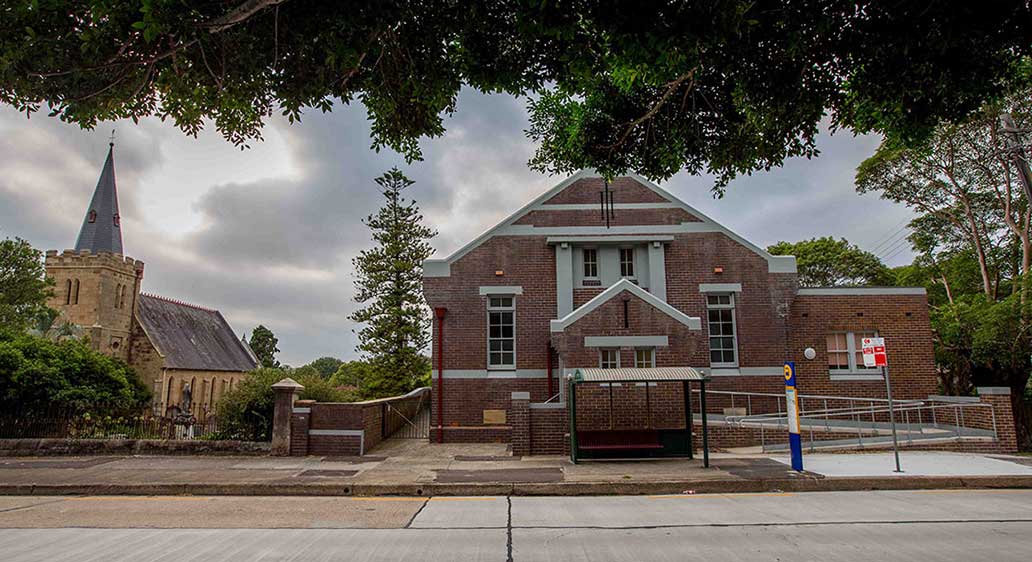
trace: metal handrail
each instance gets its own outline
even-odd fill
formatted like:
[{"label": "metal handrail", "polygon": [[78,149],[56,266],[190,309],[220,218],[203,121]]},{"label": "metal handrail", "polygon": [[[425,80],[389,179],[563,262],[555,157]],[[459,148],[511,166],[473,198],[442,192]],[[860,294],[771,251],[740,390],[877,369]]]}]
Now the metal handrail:
[{"label": "metal handrail", "polygon": [[[914,433],[924,433],[924,428],[922,412],[926,411],[930,413],[931,427],[941,428],[958,440],[964,437],[963,430],[977,430],[990,432],[992,440],[998,440],[998,433],[995,410],[990,403],[949,403],[932,400],[924,401],[909,400],[894,402],[894,410],[902,421],[901,427],[909,444],[913,444]],[[869,408],[835,409],[827,409],[800,413],[800,426],[807,426],[811,452],[816,448],[815,429],[821,423],[805,423],[809,421],[824,421],[825,431],[837,430],[843,433],[852,429],[846,425],[834,427],[829,423],[831,418],[851,419],[855,424],[857,444],[860,449],[864,448],[864,436],[882,436],[887,431],[887,427],[878,427],[878,414],[889,414],[889,407],[876,407],[872,404]],[[743,427],[749,424],[760,429],[761,447],[765,452],[768,448],[765,432],[769,426],[776,423],[779,433],[783,424],[787,424],[787,413],[767,413],[748,416],[729,416],[724,419],[728,424]],[[964,410],[971,408],[989,408],[991,428],[967,427],[964,420]],[[940,415],[937,420],[936,411],[953,411],[952,423],[944,424]],[[910,418],[912,412],[917,412],[919,421],[916,426],[911,425]],[[870,414],[870,426],[864,420]]]}]

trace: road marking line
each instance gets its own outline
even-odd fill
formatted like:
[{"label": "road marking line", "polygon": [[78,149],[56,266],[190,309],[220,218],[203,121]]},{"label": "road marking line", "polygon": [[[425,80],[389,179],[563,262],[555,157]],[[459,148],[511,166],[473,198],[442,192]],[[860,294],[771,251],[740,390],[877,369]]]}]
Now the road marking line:
[{"label": "road marking line", "polygon": [[427,500],[427,498],[421,497],[352,497],[351,500],[354,501],[386,502],[422,502]]},{"label": "road marking line", "polygon": [[182,497],[178,496],[160,497],[103,497],[93,496],[91,497],[76,497],[68,498],[69,501],[206,501],[213,498],[208,497]]},{"label": "road marking line", "polygon": [[1032,490],[1024,489],[946,489],[942,490],[913,490],[912,493],[937,494],[962,493],[1032,493]]},{"label": "road marking line", "polygon": [[683,494],[661,495],[655,495],[647,496],[648,499],[665,499],[688,498],[721,497],[729,498],[751,496],[793,496],[793,493],[775,492],[768,493],[744,493],[722,494]]},{"label": "road marking line", "polygon": [[497,500],[500,498],[492,497],[431,497],[429,501],[492,501]]}]

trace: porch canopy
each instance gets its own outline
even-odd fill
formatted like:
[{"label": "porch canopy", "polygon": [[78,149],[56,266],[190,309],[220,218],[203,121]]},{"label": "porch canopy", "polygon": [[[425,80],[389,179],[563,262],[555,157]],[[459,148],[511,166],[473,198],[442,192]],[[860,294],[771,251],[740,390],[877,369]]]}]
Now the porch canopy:
[{"label": "porch canopy", "polygon": [[[700,389],[700,405],[703,436],[703,466],[709,468],[708,433],[705,384],[710,378],[692,367],[676,367],[628,368],[578,368],[568,377],[571,448],[571,459],[575,464],[583,452],[594,459],[602,451],[614,453],[643,455],[642,451],[659,450],[659,456],[678,456],[664,453],[668,450],[683,448],[689,458],[693,458],[692,415],[691,406],[691,383],[698,382]],[[648,384],[653,382],[682,382],[683,390],[685,421],[685,430],[656,430],[650,427],[643,430],[614,430],[613,425],[613,386],[609,387],[609,408],[610,430],[577,431],[576,422],[576,385],[586,383],[606,384],[619,383],[644,383],[648,421],[651,426],[651,410]],[[650,454],[643,456],[657,456]]]}]

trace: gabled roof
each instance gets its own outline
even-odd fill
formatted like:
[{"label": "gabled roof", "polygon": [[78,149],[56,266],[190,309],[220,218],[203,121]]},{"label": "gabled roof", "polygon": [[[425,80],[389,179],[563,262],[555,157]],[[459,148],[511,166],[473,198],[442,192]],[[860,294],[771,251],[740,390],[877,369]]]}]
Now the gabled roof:
[{"label": "gabled roof", "polygon": [[606,302],[624,291],[627,291],[645,301],[652,306],[693,330],[701,330],[701,318],[689,316],[628,280],[622,279],[561,319],[550,320],[550,332],[561,332]]},{"label": "gabled roof", "polygon": [[113,144],[110,144],[106,160],[78,236],[75,246],[76,251],[88,250],[93,253],[108,252],[123,255],[123,250],[113,158]]},{"label": "gabled roof", "polygon": [[446,258],[425,260],[423,264],[424,277],[446,277],[450,275],[450,265],[469,252],[494,236],[503,235],[543,235],[547,236],[568,235],[584,236],[633,234],[637,236],[670,234],[684,232],[720,232],[768,261],[768,271],[772,273],[796,273],[795,256],[774,256],[725,227],[647,179],[637,174],[631,174],[627,176],[665,199],[670,203],[653,203],[637,205],[641,208],[654,208],[671,207],[680,208],[699,219],[699,222],[685,222],[678,225],[616,226],[610,228],[577,226],[548,228],[513,224],[531,211],[562,207],[558,205],[544,205],[548,201],[578,180],[602,177],[594,170],[581,170],[540,195],[529,203]]},{"label": "gabled roof", "polygon": [[220,312],[155,295],[141,294],[138,301],[137,318],[151,342],[164,358],[164,367],[171,369],[226,371],[249,371],[257,368],[257,363],[251,351],[237,337]]}]

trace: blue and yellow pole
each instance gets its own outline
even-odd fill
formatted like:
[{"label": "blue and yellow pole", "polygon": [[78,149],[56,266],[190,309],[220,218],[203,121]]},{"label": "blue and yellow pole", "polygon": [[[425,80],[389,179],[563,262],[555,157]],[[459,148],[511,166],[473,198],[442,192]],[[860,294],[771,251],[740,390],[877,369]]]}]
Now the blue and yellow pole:
[{"label": "blue and yellow pole", "polygon": [[799,423],[798,400],[796,388],[796,375],[794,362],[786,362],[784,366],[787,417],[788,419],[789,439],[791,454],[791,465],[793,469],[799,472],[803,471],[801,439]]}]

